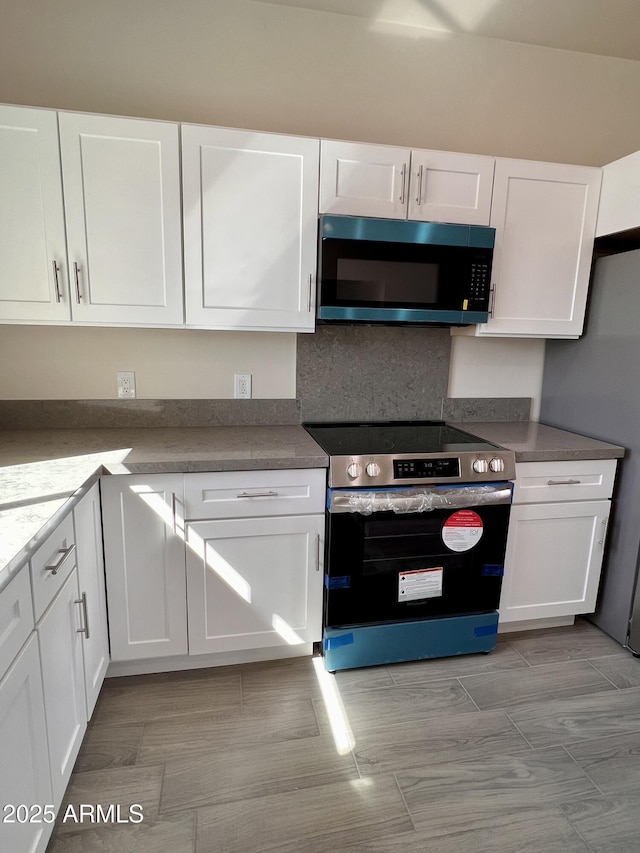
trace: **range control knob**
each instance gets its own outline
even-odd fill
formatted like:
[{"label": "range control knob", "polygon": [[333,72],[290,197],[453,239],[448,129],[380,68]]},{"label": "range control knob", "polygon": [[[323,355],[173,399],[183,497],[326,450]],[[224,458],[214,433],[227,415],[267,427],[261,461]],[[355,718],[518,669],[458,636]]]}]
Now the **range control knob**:
[{"label": "range control knob", "polygon": [[369,477],[376,477],[380,475],[380,466],[374,462],[369,462],[366,467],[366,472]]},{"label": "range control knob", "polygon": [[484,459],[477,459],[473,461],[472,467],[475,472],[480,474],[487,473],[489,466],[488,462]]},{"label": "range control knob", "polygon": [[353,462],[348,465],[347,469],[347,473],[350,478],[354,480],[361,476],[362,470],[361,466],[354,462]]},{"label": "range control knob", "polygon": [[495,457],[489,461],[489,467],[491,471],[497,473],[503,471],[505,467],[503,459]]}]

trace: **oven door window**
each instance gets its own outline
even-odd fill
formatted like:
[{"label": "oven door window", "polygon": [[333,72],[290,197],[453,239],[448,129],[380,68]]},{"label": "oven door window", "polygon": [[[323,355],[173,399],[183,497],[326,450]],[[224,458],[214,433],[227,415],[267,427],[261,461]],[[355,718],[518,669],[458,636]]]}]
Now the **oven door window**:
[{"label": "oven door window", "polygon": [[[496,611],[498,607],[510,505],[474,507],[482,523],[482,535],[474,546],[462,551],[454,551],[445,544],[444,527],[452,513],[449,509],[407,515],[382,512],[366,516],[356,513],[329,514],[328,567],[325,601],[325,622],[326,626],[358,625]],[[426,591],[424,599],[412,591],[419,589],[422,582]],[[411,593],[403,599],[402,589]]]},{"label": "oven door window", "polygon": [[470,248],[354,240],[322,239],[321,301],[324,306],[366,308],[404,308],[450,310],[461,310],[472,256],[477,255],[479,250]]}]

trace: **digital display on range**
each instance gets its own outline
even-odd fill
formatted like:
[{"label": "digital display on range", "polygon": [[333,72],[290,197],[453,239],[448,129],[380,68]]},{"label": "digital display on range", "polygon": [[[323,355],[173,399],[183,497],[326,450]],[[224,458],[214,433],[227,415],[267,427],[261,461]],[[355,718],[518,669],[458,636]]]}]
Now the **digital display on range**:
[{"label": "digital display on range", "polygon": [[419,479],[456,477],[460,477],[460,467],[458,458],[438,458],[434,459],[393,460],[394,479]]}]

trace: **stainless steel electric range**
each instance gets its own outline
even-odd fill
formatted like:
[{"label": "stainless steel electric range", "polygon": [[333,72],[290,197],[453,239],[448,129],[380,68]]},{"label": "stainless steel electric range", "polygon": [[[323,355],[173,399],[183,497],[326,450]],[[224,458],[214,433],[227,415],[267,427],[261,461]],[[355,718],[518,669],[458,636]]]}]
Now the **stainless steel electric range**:
[{"label": "stainless steel electric range", "polygon": [[498,609],[515,466],[515,454],[442,422],[399,421],[382,423],[308,423],[304,427],[330,457],[326,515],[323,650],[325,668],[332,671],[377,664],[489,651],[495,647],[498,621]]}]

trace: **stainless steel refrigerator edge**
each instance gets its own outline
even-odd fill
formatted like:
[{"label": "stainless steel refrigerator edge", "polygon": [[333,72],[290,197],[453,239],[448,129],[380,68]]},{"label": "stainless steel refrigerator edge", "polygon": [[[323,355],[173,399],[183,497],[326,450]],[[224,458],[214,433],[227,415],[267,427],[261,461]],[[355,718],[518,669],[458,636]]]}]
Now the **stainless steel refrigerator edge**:
[{"label": "stainless steel refrigerator edge", "polygon": [[627,644],[634,654],[640,654],[640,598],[637,587],[640,540],[640,250],[599,258],[595,263],[585,335],[577,341],[547,341],[540,420],[553,426],[561,427],[624,446],[627,450],[619,465],[598,606],[591,620],[620,643]]}]

